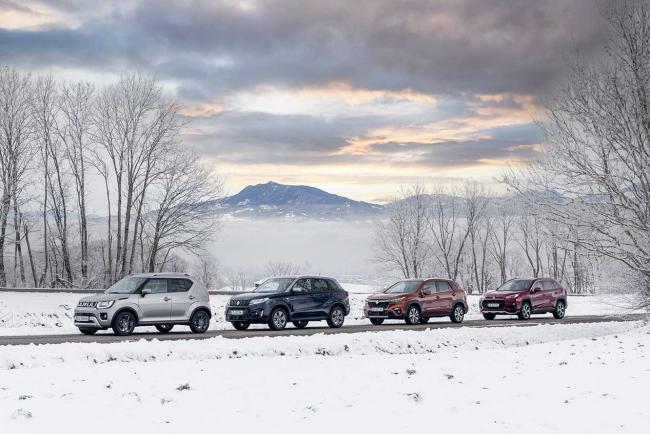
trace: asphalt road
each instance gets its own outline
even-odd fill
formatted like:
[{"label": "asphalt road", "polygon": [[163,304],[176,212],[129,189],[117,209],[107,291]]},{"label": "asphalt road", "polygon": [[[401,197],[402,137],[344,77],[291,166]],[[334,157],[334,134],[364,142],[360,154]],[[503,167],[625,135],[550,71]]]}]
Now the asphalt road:
[{"label": "asphalt road", "polygon": [[514,326],[523,327],[544,324],[572,324],[643,320],[646,315],[635,315],[609,316],[595,315],[566,317],[560,321],[549,316],[535,317],[527,321],[522,321],[508,317],[492,321],[478,320],[468,320],[460,324],[453,324],[449,322],[433,322],[423,325],[409,326],[401,322],[389,322],[380,326],[366,325],[356,325],[344,326],[339,329],[334,329],[324,326],[324,322],[315,323],[303,329],[297,329],[289,325],[287,329],[280,331],[273,331],[266,329],[253,329],[244,331],[230,330],[219,330],[209,331],[203,334],[195,334],[184,332],[171,332],[166,334],[154,333],[138,333],[136,327],[136,333],[130,336],[123,337],[100,331],[95,335],[88,336],[83,334],[55,335],[5,336],[0,336],[0,345],[13,345],[73,343],[111,343],[127,341],[152,340],[192,340],[219,337],[235,339],[251,337],[302,336],[308,336],[316,334],[335,334],[340,333],[347,334],[365,332],[379,332],[395,330],[420,330],[446,328],[471,327],[499,327]]}]

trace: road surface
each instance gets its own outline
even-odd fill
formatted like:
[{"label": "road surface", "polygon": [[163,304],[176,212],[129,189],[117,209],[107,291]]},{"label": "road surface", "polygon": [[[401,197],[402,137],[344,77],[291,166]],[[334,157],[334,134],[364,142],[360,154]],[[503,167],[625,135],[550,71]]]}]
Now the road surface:
[{"label": "road surface", "polygon": [[539,317],[524,321],[508,318],[491,321],[481,320],[467,320],[461,324],[453,324],[449,322],[432,322],[428,324],[409,326],[401,322],[388,322],[380,326],[366,325],[349,325],[338,329],[334,329],[324,326],[324,322],[313,323],[305,329],[297,329],[289,325],[287,329],[280,331],[273,331],[266,329],[253,329],[244,331],[230,330],[217,330],[209,331],[203,334],[194,334],[182,331],[164,334],[147,332],[141,333],[137,332],[130,336],[116,336],[108,331],[101,331],[94,335],[73,334],[69,335],[38,335],[16,336],[0,336],[0,345],[13,345],[73,343],[110,343],[127,341],[152,340],[185,340],[206,339],[214,337],[219,337],[235,339],[248,337],[285,336],[308,336],[316,334],[345,334],[365,332],[378,332],[396,330],[420,330],[446,328],[471,327],[499,327],[514,326],[523,327],[544,324],[573,324],[644,320],[646,315],[635,315],[607,316],[599,315],[573,316],[558,320],[551,317]]}]

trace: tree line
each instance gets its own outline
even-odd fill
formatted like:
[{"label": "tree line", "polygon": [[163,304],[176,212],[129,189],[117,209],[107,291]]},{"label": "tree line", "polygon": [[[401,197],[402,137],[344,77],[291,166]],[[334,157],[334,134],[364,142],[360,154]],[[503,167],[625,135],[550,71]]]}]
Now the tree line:
[{"label": "tree line", "polygon": [[[10,67],[1,67],[0,72],[0,173],[1,177],[0,228],[0,285],[51,287],[66,286],[103,287],[132,272],[159,271],[171,265],[178,251],[200,252],[216,229],[214,218],[204,210],[203,203],[221,197],[222,183],[179,138],[185,124],[179,104],[165,95],[156,79],[142,74],[124,74],[116,82],[100,86],[87,82],[59,82],[50,77],[34,77]],[[98,218],[89,212],[88,195],[101,199],[106,208],[99,211],[107,217]]]}]

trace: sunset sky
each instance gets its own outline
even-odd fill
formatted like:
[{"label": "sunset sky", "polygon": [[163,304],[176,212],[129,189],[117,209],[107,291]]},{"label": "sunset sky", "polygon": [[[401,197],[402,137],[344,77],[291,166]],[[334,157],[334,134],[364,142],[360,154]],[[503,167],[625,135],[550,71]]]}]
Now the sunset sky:
[{"label": "sunset sky", "polygon": [[271,181],[312,185],[360,200],[383,202],[395,195],[400,185],[417,181],[432,184],[470,178],[489,183],[507,167],[535,157],[544,140],[533,120],[541,118],[540,104],[562,78],[564,61],[576,51],[589,55],[602,42],[603,30],[596,3],[591,0],[449,0],[437,1],[353,0],[287,1],[265,0],[158,1],[0,0],[0,64],[68,80],[86,79],[101,84],[115,79],[123,70],[153,73],[183,105],[183,113],[190,121],[184,132],[184,143],[197,149],[224,179],[230,194],[249,184]]}]

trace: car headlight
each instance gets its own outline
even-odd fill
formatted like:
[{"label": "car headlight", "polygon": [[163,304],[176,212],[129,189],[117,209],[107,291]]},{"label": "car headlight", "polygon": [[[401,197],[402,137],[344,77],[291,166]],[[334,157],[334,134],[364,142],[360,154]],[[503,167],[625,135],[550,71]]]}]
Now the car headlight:
[{"label": "car headlight", "polygon": [[252,299],[250,302],[250,305],[255,305],[259,304],[264,303],[270,299],[267,297],[265,298]]},{"label": "car headlight", "polygon": [[115,302],[114,300],[110,300],[108,301],[102,301],[98,302],[96,307],[99,309],[103,309],[110,308]]},{"label": "car headlight", "polygon": [[401,302],[403,299],[403,297],[399,297],[395,298],[382,300],[381,301],[388,303],[392,303]]}]

